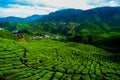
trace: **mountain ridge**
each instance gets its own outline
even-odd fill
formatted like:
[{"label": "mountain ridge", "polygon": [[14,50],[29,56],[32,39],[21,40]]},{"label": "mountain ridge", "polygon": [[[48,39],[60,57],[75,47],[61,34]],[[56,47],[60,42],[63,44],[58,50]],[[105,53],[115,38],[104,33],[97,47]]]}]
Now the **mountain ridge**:
[{"label": "mountain ridge", "polygon": [[[50,22],[48,21],[57,22],[72,22],[85,23],[90,21],[95,22],[105,22],[112,25],[119,25],[120,21],[120,7],[99,7],[90,9],[86,10],[76,9],[71,8],[59,10],[54,12],[52,12],[47,15],[35,15],[37,14],[29,16],[25,18],[11,16],[2,18],[0,18],[0,22],[6,22],[4,21],[11,22]],[[112,20],[114,20],[114,23],[111,24]]]},{"label": "mountain ridge", "polygon": [[0,18],[0,22],[33,22],[37,20],[39,18],[43,17],[45,15],[39,15],[35,14],[24,18],[19,17],[11,16]]},{"label": "mountain ridge", "polygon": [[[86,10],[74,9],[69,9],[59,10],[55,12],[53,12],[37,20],[39,21],[42,22],[40,21],[44,22],[48,21],[59,22],[63,21],[64,22],[76,22],[83,23],[89,21],[94,21],[92,22],[100,21],[104,22],[104,21],[108,23],[110,23],[112,18],[112,20],[120,19],[120,18],[117,17],[120,17],[120,7],[99,7],[97,8],[90,9]],[[119,21],[118,23],[120,23]],[[115,22],[114,24],[116,24]]]}]

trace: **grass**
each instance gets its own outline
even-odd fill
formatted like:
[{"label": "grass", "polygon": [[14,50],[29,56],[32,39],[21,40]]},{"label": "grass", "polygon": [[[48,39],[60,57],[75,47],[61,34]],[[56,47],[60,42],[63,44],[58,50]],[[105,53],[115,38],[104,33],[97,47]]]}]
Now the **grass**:
[{"label": "grass", "polygon": [[95,47],[91,45],[88,45],[70,42],[66,43],[64,43],[47,39],[34,40],[30,42],[20,42],[12,40],[4,39],[0,38],[0,79],[5,80],[51,80],[104,80],[102,79],[109,80],[120,80],[120,59],[120,54],[116,54],[110,53],[102,49]]}]

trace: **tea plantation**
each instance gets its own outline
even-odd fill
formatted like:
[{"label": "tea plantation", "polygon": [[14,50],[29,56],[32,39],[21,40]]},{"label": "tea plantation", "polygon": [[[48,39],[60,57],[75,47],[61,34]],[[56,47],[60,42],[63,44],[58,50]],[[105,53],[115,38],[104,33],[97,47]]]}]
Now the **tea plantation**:
[{"label": "tea plantation", "polygon": [[64,43],[47,39],[35,40],[28,42],[20,42],[12,40],[4,39],[0,38],[0,80],[120,80],[120,54],[118,53],[111,53],[99,48],[95,47],[91,45],[88,45],[77,43],[72,42]]}]

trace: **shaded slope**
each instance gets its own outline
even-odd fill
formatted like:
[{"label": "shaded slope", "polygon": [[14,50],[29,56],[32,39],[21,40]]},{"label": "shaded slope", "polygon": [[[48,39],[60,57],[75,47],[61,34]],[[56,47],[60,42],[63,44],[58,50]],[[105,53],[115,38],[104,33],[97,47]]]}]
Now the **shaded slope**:
[{"label": "shaded slope", "polygon": [[112,36],[105,38],[101,40],[98,40],[96,43],[97,46],[107,50],[109,51],[116,52],[120,52],[120,45],[119,47],[120,43],[120,35],[115,35],[117,36]]}]

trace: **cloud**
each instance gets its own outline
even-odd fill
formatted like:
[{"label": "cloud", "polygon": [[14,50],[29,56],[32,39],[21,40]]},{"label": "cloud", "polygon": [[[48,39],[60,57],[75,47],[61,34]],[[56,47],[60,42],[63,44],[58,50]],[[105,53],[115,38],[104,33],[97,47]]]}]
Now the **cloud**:
[{"label": "cloud", "polygon": [[120,0],[94,0],[94,3],[93,0],[89,0],[88,3],[88,5],[91,5],[96,7],[109,6],[120,6]]},{"label": "cloud", "polygon": [[55,11],[58,9],[56,8],[42,7],[37,6],[31,7],[33,6],[22,6],[17,4],[15,5],[11,4],[7,5],[11,8],[0,8],[0,16],[3,17],[12,16],[21,17],[25,17],[35,14],[48,14],[50,12]]},{"label": "cloud", "polygon": [[49,14],[47,13],[51,12],[61,9],[70,8],[83,9],[83,10],[97,7],[106,6],[120,6],[120,0],[0,0],[0,16],[13,16],[24,17],[34,14]]},{"label": "cloud", "polygon": [[49,7],[64,8],[75,8],[88,9],[94,7],[98,5],[99,6],[112,6],[110,5],[115,6],[119,6],[120,4],[120,0],[0,0],[0,7],[8,6],[8,4],[17,4],[25,6],[36,6],[45,7]]},{"label": "cloud", "polygon": [[8,4],[17,4],[27,6],[36,6],[45,7],[49,7],[64,8],[76,8],[87,9],[91,7],[92,6],[90,6],[86,4],[88,0],[0,0],[0,3],[3,3],[1,4],[0,5],[0,7],[8,6]]},{"label": "cloud", "polygon": [[0,3],[1,3],[3,4],[0,4],[0,11],[0,16],[6,17],[7,16],[11,16],[24,17],[29,16],[35,14],[47,14],[54,11],[65,8],[74,8],[83,9],[87,9],[91,7],[92,6],[90,6],[86,4],[87,0],[82,1],[80,0],[73,0],[75,1],[71,0],[72,1],[68,0],[3,0],[3,1],[2,3],[2,0],[0,0]]},{"label": "cloud", "polygon": [[18,0],[20,1],[17,0],[19,4],[21,2],[27,5],[33,6],[37,6],[48,7],[63,8],[73,8],[86,9],[92,8],[92,6],[90,6],[87,4],[86,4],[88,0],[33,0],[35,1],[31,0]]}]

